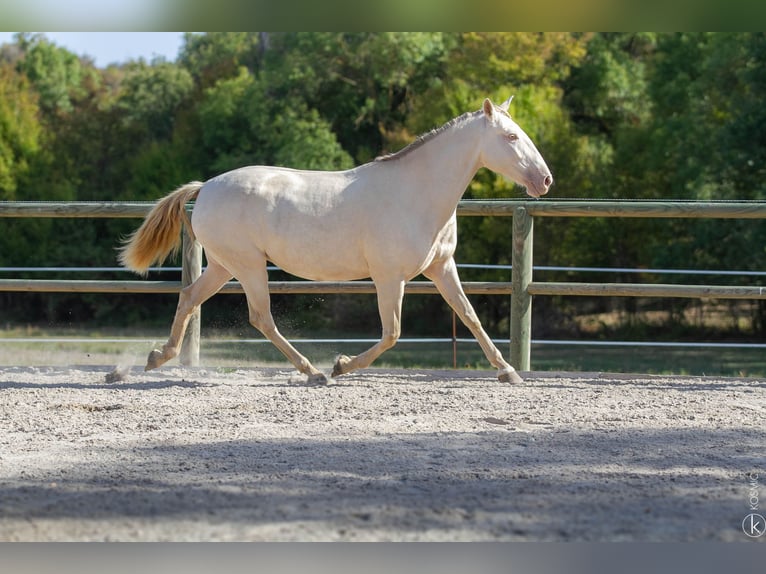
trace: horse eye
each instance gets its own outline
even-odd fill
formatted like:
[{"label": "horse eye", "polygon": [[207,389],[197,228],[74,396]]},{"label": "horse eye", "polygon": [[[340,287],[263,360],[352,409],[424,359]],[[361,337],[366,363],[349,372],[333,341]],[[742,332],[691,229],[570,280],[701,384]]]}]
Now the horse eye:
[{"label": "horse eye", "polygon": [[510,133],[506,135],[506,139],[510,142],[514,142],[518,140],[518,135],[514,133]]}]

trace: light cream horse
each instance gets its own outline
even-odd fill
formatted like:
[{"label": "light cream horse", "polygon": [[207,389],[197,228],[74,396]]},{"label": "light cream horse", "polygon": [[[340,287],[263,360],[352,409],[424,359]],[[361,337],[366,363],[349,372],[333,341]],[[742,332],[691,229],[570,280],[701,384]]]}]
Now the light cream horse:
[{"label": "light cream horse", "polygon": [[[325,383],[327,379],[279,333],[271,314],[267,272],[267,260],[294,275],[313,280],[354,280],[370,277],[375,284],[382,327],[382,340],[354,358],[341,355],[334,364],[333,377],[366,367],[397,342],[400,335],[401,308],[405,283],[421,273],[431,280],[477,340],[501,381],[520,382],[521,378],[504,359],[482,327],[461,286],[453,256],[457,242],[456,205],[479,167],[486,167],[524,186],[531,197],[544,196],[552,183],[551,172],[530,138],[507,113],[511,98],[499,107],[486,99],[481,110],[461,116],[423,136],[404,149],[348,171],[320,172],[261,166],[239,168],[203,182],[190,182],[159,201],[122,249],[119,258],[126,267],[143,274],[153,263],[162,261],[178,246],[181,224],[185,221],[205,250],[208,264],[201,277],[182,291],[168,341],[161,349],[150,352],[145,370],[153,369],[176,357],[191,313],[235,276],[247,295],[250,323],[263,333],[311,383]],[[185,205],[196,198],[191,220],[186,216]]]}]

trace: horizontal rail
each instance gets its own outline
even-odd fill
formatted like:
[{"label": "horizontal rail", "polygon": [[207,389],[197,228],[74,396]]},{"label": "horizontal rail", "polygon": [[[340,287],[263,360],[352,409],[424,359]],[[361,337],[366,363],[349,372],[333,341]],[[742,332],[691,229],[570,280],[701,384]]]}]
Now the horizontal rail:
[{"label": "horizontal rail", "polygon": [[[532,339],[530,344],[535,345],[590,347],[625,347],[697,348],[730,349],[766,349],[766,343],[734,342],[729,343],[670,341],[623,341]],[[151,344],[157,342],[157,337],[42,337],[0,337],[0,343],[7,344],[119,344]],[[379,338],[316,338],[288,337],[289,342],[296,345],[317,344],[337,344],[341,343],[358,344],[374,344],[379,342]],[[475,338],[420,337],[416,338],[401,337],[396,344],[446,344],[453,343],[479,345]],[[271,344],[267,338],[248,338],[210,337],[205,339],[206,344]],[[494,345],[502,345],[511,343],[509,338],[492,338]]]},{"label": "horizontal rail", "polygon": [[[682,269],[643,268],[607,267],[551,266],[541,266],[535,265],[532,270],[543,272],[565,272],[637,274],[654,275],[688,275],[752,277],[766,277],[766,271],[738,270]],[[133,271],[124,267],[15,267],[0,267],[0,273],[134,273]],[[511,271],[513,265],[456,263],[456,267],[460,269],[476,269],[494,271]],[[152,267],[146,270],[150,273],[181,273],[182,267]],[[279,267],[268,265],[267,271],[282,271]]]},{"label": "horizontal rail", "polygon": [[752,201],[683,202],[679,201],[638,201],[550,200],[537,201],[519,200],[462,200],[458,206],[457,214],[464,216],[512,216],[516,207],[524,207],[530,216],[557,217],[618,217],[641,218],[716,218],[739,219],[766,219],[766,202]]},{"label": "horizontal rail", "polygon": [[[42,280],[0,279],[0,292],[37,292],[118,293],[178,293],[181,288],[181,281],[109,281],[87,280]],[[271,294],[316,294],[325,293],[372,294],[376,293],[373,281],[330,282],[298,281],[273,281],[268,283]],[[463,284],[465,293],[473,294],[498,295],[511,293],[511,282],[467,282]],[[405,293],[414,294],[439,294],[433,283],[425,281],[416,281],[405,284]],[[240,294],[244,292],[239,282],[228,282],[219,292],[226,294]]]},{"label": "horizontal rail", "polygon": [[154,205],[154,202],[0,202],[0,217],[49,218],[138,218],[145,217]]},{"label": "horizontal rail", "polygon": [[[766,287],[756,286],[726,286],[613,283],[596,284],[576,282],[530,282],[528,290],[531,295],[644,297],[746,299],[766,299]],[[0,292],[139,293],[178,293],[181,288],[181,281],[129,281],[0,279]],[[268,283],[272,294],[376,294],[374,283],[370,281],[331,282],[312,281],[272,281]],[[464,282],[463,287],[467,294],[493,295],[512,295],[511,282]],[[434,284],[427,281],[415,281],[405,284],[405,294],[439,294]],[[229,282],[219,292],[223,294],[240,294],[244,292],[239,282]]]},{"label": "horizontal rail", "polygon": [[533,295],[590,296],[643,297],[686,298],[750,299],[766,299],[766,287],[758,286],[719,286],[697,285],[651,284],[611,283],[597,284],[574,282],[531,282],[528,287],[528,292]]},{"label": "horizontal rail", "polygon": [[[512,216],[516,207],[524,207],[531,216],[560,217],[621,217],[644,218],[723,218],[758,219],[766,218],[766,201],[716,201],[704,202],[688,201],[647,201],[549,200],[504,199],[500,200],[460,200],[456,213],[461,216]],[[0,217],[60,218],[143,218],[156,202],[106,202],[0,202]]]},{"label": "horizontal rail", "polygon": [[530,202],[525,206],[532,216],[565,217],[620,217],[643,218],[694,218],[761,219],[766,218],[766,202],[653,202],[649,201],[623,202],[618,201],[606,202],[574,201],[570,202]]},{"label": "horizontal rail", "polygon": [[705,342],[671,341],[612,341],[578,340],[557,340],[553,339],[543,340],[532,339],[531,343],[535,345],[568,346],[578,346],[583,347],[587,346],[604,347],[621,347],[625,346],[634,347],[682,348],[701,348],[724,349],[766,349],[766,343],[757,343],[739,342],[727,343]]}]

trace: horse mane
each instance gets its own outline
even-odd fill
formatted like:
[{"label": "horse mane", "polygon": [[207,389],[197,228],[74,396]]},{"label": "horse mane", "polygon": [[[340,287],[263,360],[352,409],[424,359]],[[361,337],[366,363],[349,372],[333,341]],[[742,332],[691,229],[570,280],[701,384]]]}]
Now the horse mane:
[{"label": "horse mane", "polygon": [[480,109],[479,111],[467,112],[449,121],[440,127],[421,135],[410,144],[398,151],[380,156],[374,159],[377,162],[381,162],[399,159],[407,155],[413,151],[421,147],[442,133],[470,119],[483,113]]}]

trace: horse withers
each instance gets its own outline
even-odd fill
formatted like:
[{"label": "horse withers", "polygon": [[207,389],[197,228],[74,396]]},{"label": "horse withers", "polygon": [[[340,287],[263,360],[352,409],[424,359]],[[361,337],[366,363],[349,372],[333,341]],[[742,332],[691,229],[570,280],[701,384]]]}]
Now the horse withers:
[{"label": "horse withers", "polygon": [[[279,333],[271,313],[267,271],[269,261],[292,274],[309,280],[342,281],[371,278],[375,285],[382,328],[381,341],[353,358],[342,354],[333,366],[332,377],[366,367],[397,342],[401,331],[401,308],[405,283],[421,273],[431,281],[474,336],[502,381],[519,383],[522,379],[488,337],[460,284],[454,257],[457,241],[456,207],[477,169],[486,167],[524,186],[532,198],[546,194],[553,181],[550,170],[528,135],[513,121],[508,111],[511,99],[498,106],[486,98],[480,111],[467,113],[422,136],[402,150],[346,171],[329,172],[297,170],[279,167],[253,166],[235,169],[206,181],[186,184],[159,201],[120,251],[120,263],[141,274],[179,246],[181,223],[186,223],[204,248],[208,264],[199,279],[181,291],[168,342],[149,354],[146,371],[157,367],[177,356],[191,312],[236,276],[247,295],[250,323],[263,333],[311,383],[325,383],[328,378]],[[196,200],[190,222],[184,207],[190,200]]]}]

